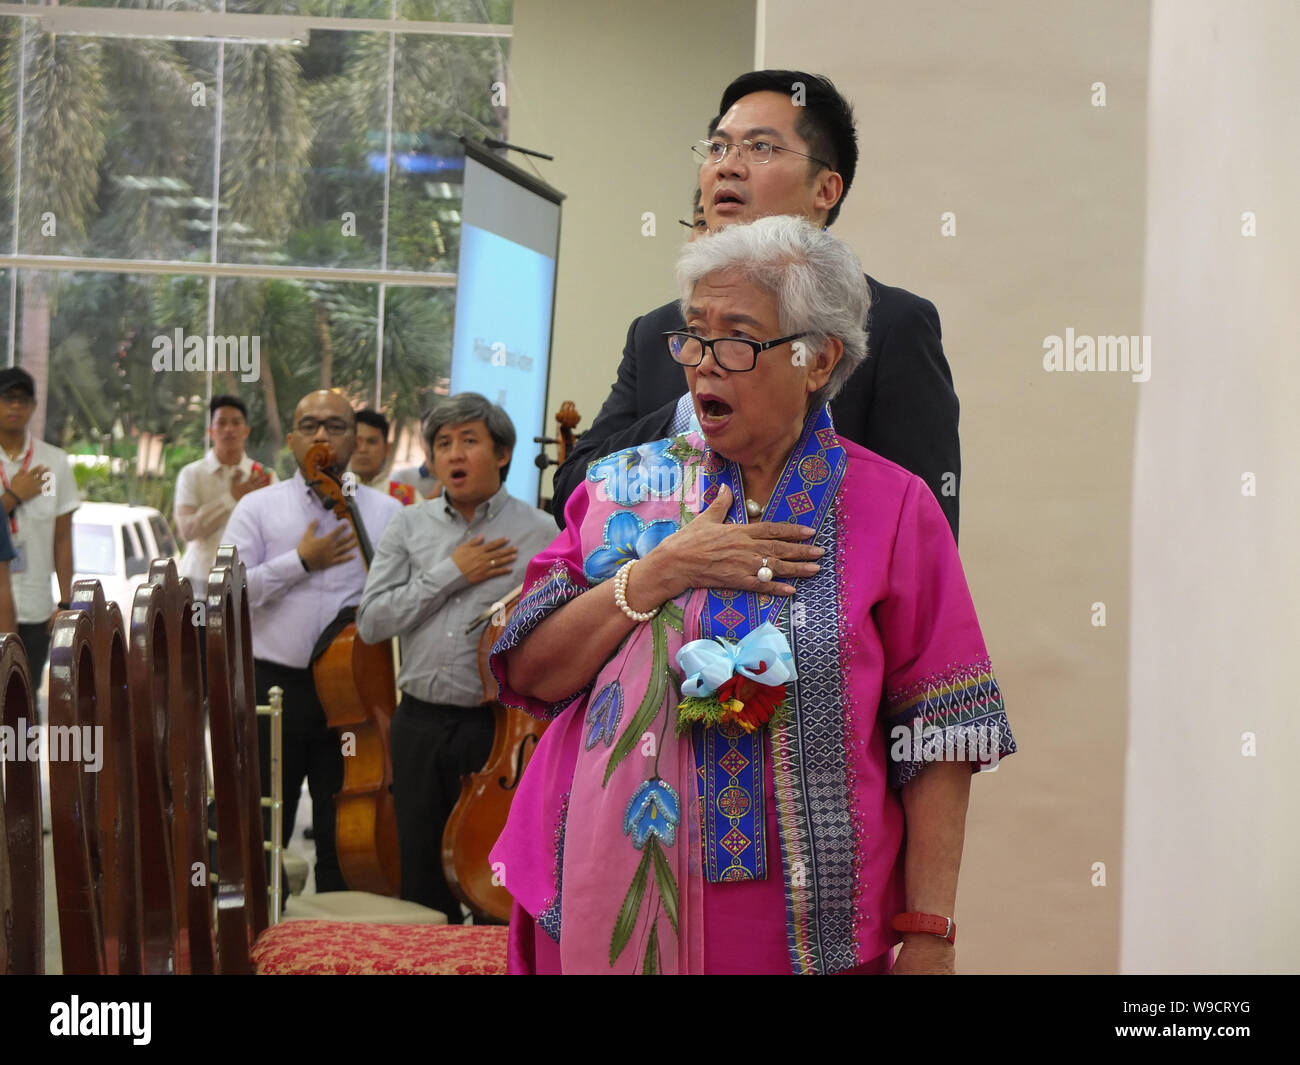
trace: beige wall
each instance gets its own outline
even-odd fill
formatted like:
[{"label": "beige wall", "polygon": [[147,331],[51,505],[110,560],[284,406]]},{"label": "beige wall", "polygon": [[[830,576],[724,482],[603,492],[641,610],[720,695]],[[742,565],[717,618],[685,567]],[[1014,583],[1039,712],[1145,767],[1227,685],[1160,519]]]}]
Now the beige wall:
[{"label": "beige wall", "polygon": [[[1300,566],[1295,559],[1300,506],[1296,469],[1300,368],[1295,355],[1300,326],[1300,223],[1295,197],[1300,184],[1300,11],[1291,0],[1179,3],[1155,0],[1152,24],[1145,328],[1165,356],[1141,394],[1138,420],[1133,535],[1132,711],[1129,734],[1122,966],[1128,972],[1295,972],[1300,969],[1300,927],[1295,886],[1300,874],[1295,753],[1300,740],[1294,670],[1300,626]],[[1254,212],[1257,236],[1243,236],[1242,213]],[[1255,496],[1243,494],[1243,474],[1255,475]]]},{"label": "beige wall", "polygon": [[[550,403],[575,397],[589,424],[612,379],[629,318],[670,296],[670,270],[694,172],[685,150],[727,79],[755,63],[826,71],[857,105],[864,152],[858,180],[835,232],[857,248],[869,273],[935,301],[962,405],[962,553],[1022,753],[975,782],[958,906],[963,972],[1294,971],[1300,961],[1300,926],[1287,890],[1300,870],[1291,754],[1300,732],[1288,675],[1300,622],[1294,543],[1300,511],[1294,464],[1300,372],[1292,353],[1300,327],[1300,227],[1292,202],[1300,173],[1300,133],[1294,113],[1300,17],[1288,0],[1180,3],[1148,2],[897,0],[782,0],[659,7],[519,0],[512,86],[512,138],[560,156],[541,172],[567,193]],[[1152,377],[1044,372],[1043,339],[1070,327],[1079,335],[1151,335]],[[589,128],[603,124],[682,151],[593,162],[582,153]],[[723,56],[663,78],[663,61],[689,36]],[[640,237],[641,213],[656,211],[659,236]],[[1258,236],[1239,235],[1243,210],[1257,212]],[[956,212],[957,236],[940,236],[942,212]],[[1256,473],[1257,496],[1241,495],[1242,473]],[[1244,732],[1256,734],[1257,756],[1241,756]],[[1092,106],[1093,83],[1105,83],[1106,107]],[[1093,625],[1092,603],[1106,604],[1106,626]]]},{"label": "beige wall", "polygon": [[[935,301],[962,408],[961,551],[1021,753],[974,781],[958,903],[960,969],[967,972],[1111,972],[1117,969],[1128,626],[1128,554],[1133,422],[1141,385],[1124,375],[1046,373],[1042,363],[1045,336],[1138,334],[1141,322],[1148,7],[1130,0],[1040,3],[943,0],[766,0],[762,65],[824,71],[856,105],[863,153],[859,176],[834,232],[853,243],[870,274]],[[956,212],[956,237],[941,237],[940,215]],[[1092,862],[1106,862],[1106,887],[1092,886]],[[1091,106],[1091,85],[1105,82],[1106,107]],[[1106,627],[1092,625],[1092,603],[1106,604]]]},{"label": "beige wall", "polygon": [[[689,144],[703,136],[725,84],[752,64],[754,45],[755,0],[661,0],[654,4],[610,3],[606,0],[516,0],[509,92],[511,142],[555,155],[555,163],[537,162],[543,178],[567,195],[563,213],[547,423],[562,400],[574,400],[584,418],[578,429],[590,427],[614,379],[631,320],[673,297],[672,271],[676,253],[687,234],[676,220],[689,217],[697,174]],[[655,215],[655,236],[642,236],[645,212]]]}]

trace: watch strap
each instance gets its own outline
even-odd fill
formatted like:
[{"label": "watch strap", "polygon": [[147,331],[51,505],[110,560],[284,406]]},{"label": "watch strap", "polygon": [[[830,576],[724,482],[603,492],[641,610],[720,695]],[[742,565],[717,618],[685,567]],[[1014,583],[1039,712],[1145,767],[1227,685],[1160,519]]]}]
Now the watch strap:
[{"label": "watch strap", "polygon": [[906,933],[925,933],[935,935],[955,944],[956,923],[950,917],[916,912],[907,912],[896,915],[891,923],[894,930]]}]

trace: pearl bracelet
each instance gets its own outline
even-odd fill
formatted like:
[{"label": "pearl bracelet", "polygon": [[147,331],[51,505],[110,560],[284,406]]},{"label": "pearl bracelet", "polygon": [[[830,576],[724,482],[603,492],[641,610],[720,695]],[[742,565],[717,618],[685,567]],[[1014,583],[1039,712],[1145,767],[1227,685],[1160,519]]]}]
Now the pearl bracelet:
[{"label": "pearl bracelet", "polygon": [[632,568],[638,560],[633,559],[622,566],[614,576],[614,589],[615,601],[622,612],[634,621],[639,623],[648,621],[655,617],[659,611],[659,607],[647,612],[640,612],[632,610],[629,606],[626,597],[626,587]]}]

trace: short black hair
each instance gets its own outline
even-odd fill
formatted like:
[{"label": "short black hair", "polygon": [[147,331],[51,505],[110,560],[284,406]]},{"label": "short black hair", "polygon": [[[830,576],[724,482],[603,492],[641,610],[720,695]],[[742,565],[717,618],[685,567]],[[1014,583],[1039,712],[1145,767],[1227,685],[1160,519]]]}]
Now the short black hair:
[{"label": "short black hair", "polygon": [[[434,443],[440,431],[447,426],[453,427],[480,420],[484,422],[493,441],[494,449],[499,458],[509,448],[513,452],[517,438],[513,424],[505,410],[478,393],[464,392],[442,399],[425,416],[422,429],[431,456],[434,451]],[[510,466],[509,461],[500,470],[502,485],[506,480]]]},{"label": "short black hair", "polygon": [[752,93],[770,91],[791,95],[801,91],[802,104],[796,130],[809,147],[809,153],[828,162],[842,178],[843,190],[839,200],[828,212],[827,226],[835,221],[853,182],[858,160],[858,143],[852,107],[828,78],[799,71],[785,70],[763,70],[746,73],[733,80],[723,92],[718,114],[711,127],[711,134],[722,117],[737,100]]},{"label": "short black hair", "polygon": [[386,443],[389,439],[390,425],[388,419],[380,412],[369,408],[355,411],[355,419],[357,424],[364,424],[379,430]]},{"label": "short black hair", "polygon": [[213,420],[218,409],[228,407],[238,410],[244,418],[245,422],[249,422],[246,404],[237,396],[230,394],[220,394],[213,396],[209,403],[209,422]]}]

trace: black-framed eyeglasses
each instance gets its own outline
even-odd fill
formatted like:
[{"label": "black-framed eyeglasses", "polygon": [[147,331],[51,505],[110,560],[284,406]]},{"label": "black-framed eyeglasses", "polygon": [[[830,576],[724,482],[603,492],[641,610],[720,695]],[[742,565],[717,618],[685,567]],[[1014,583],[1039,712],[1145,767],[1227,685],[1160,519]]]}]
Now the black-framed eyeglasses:
[{"label": "black-framed eyeglasses", "polygon": [[679,224],[691,230],[707,230],[707,221],[702,217],[692,221],[688,221],[684,219],[678,219]]},{"label": "black-framed eyeglasses", "polygon": [[828,169],[834,169],[830,163],[822,159],[762,140],[755,141],[743,140],[738,144],[714,139],[712,140],[701,140],[692,145],[692,151],[706,163],[719,164],[724,161],[728,152],[734,148],[737,152],[740,159],[759,165],[769,162],[774,152],[783,152],[800,156],[817,162]]},{"label": "black-framed eyeglasses", "polygon": [[302,435],[308,437],[315,436],[323,424],[328,435],[335,437],[344,435],[353,428],[352,424],[340,418],[332,418],[321,420],[309,417],[304,417],[296,424],[296,431]]},{"label": "black-framed eyeglasses", "polygon": [[718,366],[729,372],[746,372],[755,369],[758,353],[807,336],[806,331],[764,342],[735,337],[716,338],[709,340],[688,332],[671,331],[663,334],[667,342],[669,353],[675,361],[684,366],[697,366],[702,363],[704,350],[710,349]]}]

